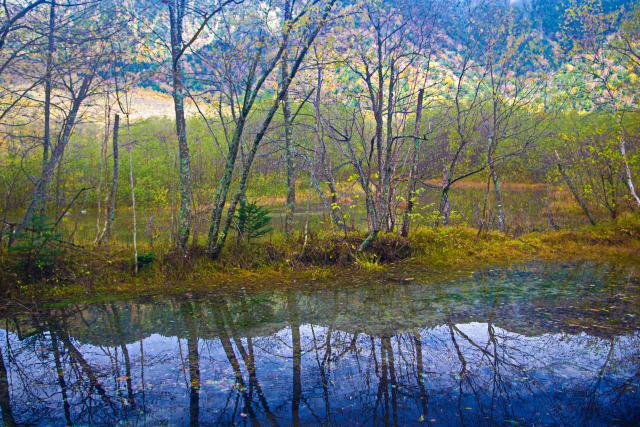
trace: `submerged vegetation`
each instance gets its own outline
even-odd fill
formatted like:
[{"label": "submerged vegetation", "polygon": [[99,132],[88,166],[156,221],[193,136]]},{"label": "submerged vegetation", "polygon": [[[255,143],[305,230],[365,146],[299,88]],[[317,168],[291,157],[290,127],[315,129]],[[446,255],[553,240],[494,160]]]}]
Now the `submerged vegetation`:
[{"label": "submerged vegetation", "polygon": [[26,307],[13,304],[0,332],[0,353],[7,359],[1,374],[5,379],[3,422],[20,425],[129,424],[215,425],[358,425],[365,421],[373,425],[474,424],[481,418],[489,424],[583,425],[588,423],[634,425],[640,406],[638,371],[640,312],[638,269],[592,262],[547,263],[529,262],[517,265],[479,269],[459,277],[390,275],[381,280],[339,278],[348,286],[317,289],[265,289],[252,293],[241,288],[231,293],[165,295]]}]

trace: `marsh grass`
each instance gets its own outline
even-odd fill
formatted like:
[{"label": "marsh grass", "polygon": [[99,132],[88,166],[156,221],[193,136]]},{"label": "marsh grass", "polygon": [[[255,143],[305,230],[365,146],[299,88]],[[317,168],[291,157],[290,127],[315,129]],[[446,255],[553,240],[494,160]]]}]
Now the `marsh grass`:
[{"label": "marsh grass", "polygon": [[358,253],[355,256],[355,264],[362,269],[369,271],[380,271],[385,268],[379,263],[376,254]]},{"label": "marsh grass", "polygon": [[4,250],[1,254],[0,279],[4,296],[20,300],[56,300],[74,298],[90,298],[101,295],[180,294],[193,291],[236,290],[255,287],[284,288],[294,286],[329,286],[340,281],[336,277],[362,278],[388,274],[394,271],[429,270],[443,274],[472,268],[538,259],[551,260],[603,259],[618,262],[636,262],[640,257],[640,215],[626,214],[613,221],[568,231],[530,233],[514,237],[491,231],[478,235],[478,229],[462,226],[434,228],[420,226],[407,240],[395,234],[381,235],[364,254],[356,250],[365,233],[336,234],[322,233],[309,234],[306,245],[302,234],[287,239],[282,233],[275,233],[250,244],[242,241],[229,243],[216,261],[209,260],[202,245],[193,245],[184,253],[162,245],[154,246],[154,256],[136,276],[133,272],[133,259],[130,246],[118,244],[105,248],[66,251],[51,268],[50,273],[36,281],[27,279],[19,274],[18,261]]}]

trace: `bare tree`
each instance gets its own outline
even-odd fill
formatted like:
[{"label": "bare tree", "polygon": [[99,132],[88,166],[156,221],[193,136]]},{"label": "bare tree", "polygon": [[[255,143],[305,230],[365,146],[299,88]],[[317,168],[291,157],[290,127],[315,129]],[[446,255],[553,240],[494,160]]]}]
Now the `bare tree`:
[{"label": "bare tree", "polygon": [[[174,100],[176,129],[179,153],[180,209],[178,221],[178,235],[175,244],[181,249],[185,249],[188,241],[191,228],[192,214],[192,199],[191,164],[187,134],[184,105],[185,95],[185,83],[182,62],[184,55],[188,48],[196,42],[213,17],[229,4],[240,4],[244,0],[226,0],[210,6],[211,10],[200,14],[202,18],[192,37],[185,43],[183,39],[184,35],[184,22],[189,10],[189,2],[185,0],[162,0],[169,8],[170,32],[171,70],[172,80],[172,95]],[[192,15],[197,11],[192,9]]]},{"label": "bare tree", "polygon": [[[63,12],[54,7],[57,3],[52,2],[47,21],[47,42],[45,66],[43,71],[44,79],[38,75],[36,69],[31,77],[36,81],[45,81],[44,112],[50,112],[53,107],[59,112],[56,122],[60,127],[54,146],[50,146],[51,120],[50,113],[45,114],[44,146],[42,172],[35,185],[30,202],[23,216],[21,227],[28,226],[34,215],[46,202],[47,189],[56,168],[61,160],[76,125],[83,116],[83,111],[86,101],[100,92],[105,69],[108,65],[109,38],[118,31],[117,21],[111,22],[116,14],[104,14],[110,5],[103,3],[90,2],[80,5],[65,5]],[[76,26],[72,31],[66,26],[70,21],[86,22],[86,27]],[[55,51],[52,46],[54,38],[57,44]]]},{"label": "bare tree", "polygon": [[611,112],[619,129],[618,148],[629,194],[640,209],[640,198],[636,190],[628,154],[629,131],[625,123],[625,114],[633,110],[637,102],[638,92],[633,86],[622,86],[615,79],[615,70],[626,66],[638,71],[639,65],[638,42],[640,35],[634,26],[640,19],[637,5],[626,18],[624,27],[615,36],[611,36],[618,24],[618,11],[608,14],[602,10],[602,5],[594,0],[589,0],[579,4],[574,2],[566,15],[563,31],[569,56],[578,67],[578,71],[592,81],[600,89],[591,93],[591,101],[596,105]]},{"label": "bare tree", "polygon": [[[487,77],[482,80],[482,99],[479,113],[482,118],[482,126],[487,149],[486,160],[496,199],[497,223],[499,231],[505,232],[506,223],[503,197],[499,181],[499,165],[515,155],[522,154],[538,141],[545,130],[550,114],[535,111],[535,103],[540,93],[544,93],[544,83],[546,79],[540,77],[544,68],[538,59],[539,53],[530,47],[535,45],[529,26],[522,18],[517,18],[513,9],[509,6],[499,4],[493,5],[485,5],[480,20],[483,29],[484,45],[482,56],[482,73]],[[534,72],[529,65],[529,61],[533,61],[536,65]],[[520,21],[516,26],[516,18]]]},{"label": "bare tree", "polygon": [[[360,251],[368,247],[382,230],[392,231],[395,223],[394,203],[397,198],[397,174],[402,164],[400,160],[405,140],[419,138],[419,136],[405,135],[409,110],[414,108],[419,90],[427,85],[430,62],[433,53],[436,15],[440,2],[432,1],[417,5],[410,2],[383,2],[363,3],[357,11],[364,17],[361,25],[350,34],[344,44],[353,46],[353,51],[343,51],[343,62],[356,77],[364,89],[352,88],[352,96],[356,101],[348,107],[355,111],[348,126],[328,123],[332,130],[334,139],[347,148],[343,150],[354,169],[364,193],[369,227],[369,234],[359,247]],[[373,117],[374,127],[372,135],[368,132],[366,122],[369,115]],[[356,148],[353,137],[357,135],[361,148]]]},{"label": "bare tree", "polygon": [[106,244],[111,238],[115,216],[117,197],[117,192],[119,176],[119,149],[118,144],[120,124],[120,118],[119,114],[115,114],[113,128],[112,142],[113,156],[113,174],[108,199],[108,203],[105,221],[99,240],[100,244]]},{"label": "bare tree", "polygon": [[[283,99],[286,95],[292,80],[296,75],[309,49],[327,20],[336,0],[311,0],[294,13],[290,22],[283,22],[284,30],[281,38],[275,45],[269,46],[268,33],[260,27],[252,37],[258,36],[258,45],[251,53],[249,67],[240,87],[232,84],[226,97],[237,114],[234,113],[234,128],[226,156],[226,165],[216,191],[208,239],[207,251],[212,258],[217,258],[226,240],[237,205],[245,193],[250,171],[258,149]],[[279,63],[285,50],[299,44],[298,49],[292,57],[292,65],[283,86],[279,88],[249,147],[249,152],[246,156],[237,190],[229,206],[224,224],[222,222],[222,216],[229,192],[238,154],[248,117],[252,111],[258,97],[262,94],[265,83]],[[290,36],[300,34],[300,40],[295,43]],[[229,34],[233,30],[228,28]]]}]

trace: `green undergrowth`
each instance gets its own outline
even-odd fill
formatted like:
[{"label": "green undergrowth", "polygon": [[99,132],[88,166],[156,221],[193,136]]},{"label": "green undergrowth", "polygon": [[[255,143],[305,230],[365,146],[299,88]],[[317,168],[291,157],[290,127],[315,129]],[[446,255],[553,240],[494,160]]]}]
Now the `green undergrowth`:
[{"label": "green undergrowth", "polygon": [[193,246],[185,253],[164,247],[144,248],[138,261],[139,272],[135,275],[131,248],[124,246],[67,251],[57,262],[44,270],[27,275],[20,271],[18,261],[5,251],[0,254],[0,272],[1,290],[4,297],[24,301],[53,301],[88,300],[152,294],[184,294],[190,292],[233,291],[253,289],[282,289],[307,286],[336,286],[345,282],[342,278],[369,280],[385,276],[407,276],[412,271],[428,271],[444,274],[492,265],[526,261],[535,259],[550,260],[596,259],[614,262],[640,262],[640,215],[626,215],[615,221],[575,230],[530,233],[516,238],[496,232],[486,232],[479,235],[476,229],[466,227],[418,228],[407,240],[394,233],[379,236],[364,253],[356,249],[366,236],[362,233],[338,234],[313,234],[287,239],[279,233],[250,244],[244,241],[231,241],[216,261],[209,259],[203,246]]}]

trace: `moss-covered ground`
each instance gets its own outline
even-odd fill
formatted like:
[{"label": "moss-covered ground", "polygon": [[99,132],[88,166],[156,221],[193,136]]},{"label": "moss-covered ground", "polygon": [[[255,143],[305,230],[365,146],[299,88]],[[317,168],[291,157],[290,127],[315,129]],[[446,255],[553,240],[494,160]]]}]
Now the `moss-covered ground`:
[{"label": "moss-covered ground", "polygon": [[614,221],[569,231],[539,232],[513,237],[495,232],[479,233],[476,229],[465,227],[418,228],[406,240],[395,234],[381,235],[365,253],[359,253],[356,248],[365,237],[363,233],[318,235],[300,236],[287,240],[283,235],[275,235],[266,240],[250,244],[230,242],[218,260],[210,260],[201,246],[195,246],[184,254],[164,248],[155,248],[154,255],[145,257],[148,262],[134,275],[131,248],[120,246],[66,251],[53,266],[29,275],[22,272],[17,259],[6,251],[1,254],[0,275],[2,296],[13,301],[39,301],[54,302],[119,298],[151,294],[183,294],[191,292],[209,292],[275,288],[336,286],[348,281],[395,277],[401,280],[426,271],[441,276],[461,273],[486,266],[538,260],[548,261],[595,260],[618,263],[640,263],[640,215],[625,215]]}]

